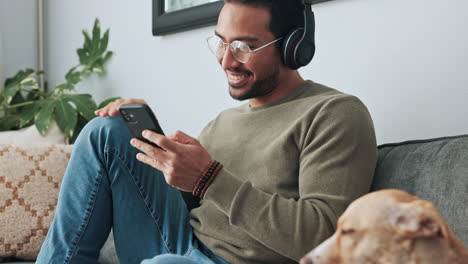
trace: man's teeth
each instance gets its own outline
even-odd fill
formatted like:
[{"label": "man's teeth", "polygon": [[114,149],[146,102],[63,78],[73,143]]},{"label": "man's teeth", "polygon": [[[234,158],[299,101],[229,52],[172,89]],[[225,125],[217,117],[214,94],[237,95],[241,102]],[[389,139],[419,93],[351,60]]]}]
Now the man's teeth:
[{"label": "man's teeth", "polygon": [[231,80],[238,81],[243,79],[246,78],[246,75],[230,75],[229,77]]}]

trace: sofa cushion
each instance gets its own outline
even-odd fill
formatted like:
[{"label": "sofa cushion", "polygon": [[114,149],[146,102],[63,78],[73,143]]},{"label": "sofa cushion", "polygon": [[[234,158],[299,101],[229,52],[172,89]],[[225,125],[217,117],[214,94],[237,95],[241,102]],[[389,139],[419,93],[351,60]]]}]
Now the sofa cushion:
[{"label": "sofa cushion", "polygon": [[24,259],[35,259],[38,253],[54,215],[60,184],[69,159],[72,147],[68,145],[41,144],[35,145],[10,145],[0,144],[0,257],[16,257]]},{"label": "sofa cushion", "polygon": [[452,230],[467,246],[468,243],[468,134],[459,136],[439,138],[426,140],[410,141],[379,146],[377,167],[376,167],[372,190],[391,188],[401,189],[421,198],[433,202],[444,217]]},{"label": "sofa cushion", "polygon": [[[72,149],[72,145],[52,144],[27,144],[17,145],[0,143],[0,263],[8,263],[20,260],[35,260],[52,220],[55,210],[60,186]],[[119,263],[117,257],[113,241],[112,231],[100,253],[99,263],[106,264],[114,264]]]}]

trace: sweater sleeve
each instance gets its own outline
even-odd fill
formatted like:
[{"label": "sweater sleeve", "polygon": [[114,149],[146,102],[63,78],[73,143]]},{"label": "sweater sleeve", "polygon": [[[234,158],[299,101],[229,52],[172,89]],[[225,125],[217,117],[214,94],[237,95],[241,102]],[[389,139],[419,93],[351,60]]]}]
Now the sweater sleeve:
[{"label": "sweater sleeve", "polygon": [[262,244],[284,256],[297,261],[307,252],[331,235],[334,231],[337,219],[353,200],[369,191],[377,157],[376,142],[372,120],[365,106],[358,99],[333,100],[324,105],[309,121],[308,129],[300,132],[301,151],[298,177],[299,199],[289,199],[276,193],[267,193],[255,187],[249,182],[243,182],[224,167],[207,191],[205,198],[213,203],[228,216],[231,225],[239,227]]}]

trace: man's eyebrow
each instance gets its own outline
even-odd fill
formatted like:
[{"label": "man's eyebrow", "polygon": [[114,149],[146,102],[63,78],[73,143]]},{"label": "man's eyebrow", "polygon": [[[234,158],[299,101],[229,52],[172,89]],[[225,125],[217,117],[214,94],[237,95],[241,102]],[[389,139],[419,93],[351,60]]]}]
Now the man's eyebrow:
[{"label": "man's eyebrow", "polygon": [[[255,37],[245,36],[238,36],[240,37],[236,37],[235,40],[242,41],[252,42],[256,42],[260,40],[259,39]],[[215,30],[214,34],[222,39],[224,39],[224,37],[217,32]]]}]

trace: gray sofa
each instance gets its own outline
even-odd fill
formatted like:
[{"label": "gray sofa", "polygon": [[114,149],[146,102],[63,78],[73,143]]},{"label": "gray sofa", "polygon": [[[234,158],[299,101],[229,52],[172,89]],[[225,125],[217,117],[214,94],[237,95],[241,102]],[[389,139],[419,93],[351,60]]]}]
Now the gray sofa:
[{"label": "gray sofa", "polygon": [[377,167],[375,173],[372,191],[389,188],[395,188],[404,190],[423,199],[433,202],[444,217],[452,230],[463,242],[468,247],[468,135],[457,136],[404,142],[379,146]]},{"label": "gray sofa", "polygon": [[[416,140],[399,143],[381,145],[377,148],[379,156],[371,191],[382,189],[393,188],[401,189],[419,197],[433,202],[447,221],[454,233],[464,242],[466,247],[468,243],[468,135],[460,135],[451,137],[437,138],[425,140]],[[101,255],[101,263],[117,263],[115,253],[108,243]]]}]

